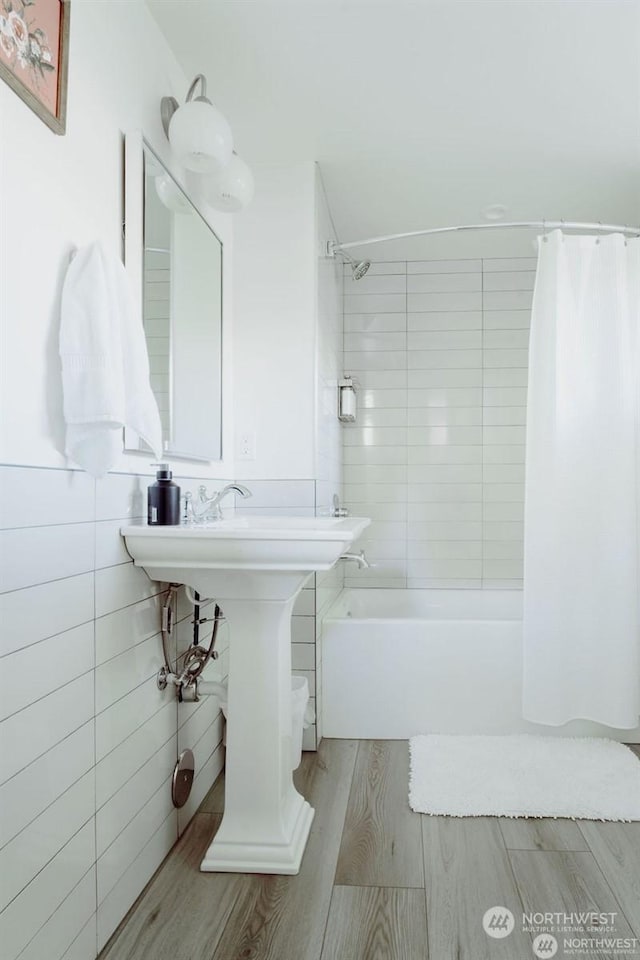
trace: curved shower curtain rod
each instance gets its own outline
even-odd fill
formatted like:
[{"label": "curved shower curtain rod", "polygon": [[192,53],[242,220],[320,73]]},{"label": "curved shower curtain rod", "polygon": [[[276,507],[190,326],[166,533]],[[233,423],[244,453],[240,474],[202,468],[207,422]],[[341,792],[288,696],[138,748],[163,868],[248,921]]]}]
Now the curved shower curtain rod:
[{"label": "curved shower curtain rod", "polygon": [[329,241],[327,245],[328,255],[332,256],[339,252],[353,248],[390,241],[430,235],[462,231],[513,228],[552,230],[553,229],[581,229],[607,233],[612,232],[636,237],[640,237],[640,227],[631,227],[624,225],[586,222],[556,221],[542,221],[503,222],[449,226],[390,235],[380,236],[342,243],[335,241]]}]

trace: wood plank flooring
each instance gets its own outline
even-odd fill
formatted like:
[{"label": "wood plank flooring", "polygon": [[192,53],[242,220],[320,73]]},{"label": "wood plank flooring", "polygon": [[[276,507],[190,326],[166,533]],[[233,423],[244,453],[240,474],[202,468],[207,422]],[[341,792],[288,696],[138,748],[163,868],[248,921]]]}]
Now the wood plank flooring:
[{"label": "wood plank flooring", "polygon": [[[224,802],[224,781],[215,784],[190,826],[103,951],[100,960],[532,960],[534,933],[522,931],[522,911],[588,911],[617,913],[613,937],[640,938],[640,823],[622,824],[564,820],[431,817],[412,813],[408,806],[408,744],[404,741],[323,741],[317,754],[307,753],[295,776],[297,787],[317,810],[300,874],[296,878],[199,873],[198,865],[220,820]],[[517,918],[514,933],[503,939],[489,938],[482,929],[483,914],[494,905],[509,908]],[[624,954],[602,946],[587,954],[565,952],[561,936],[557,960],[570,956],[603,960],[640,960],[640,941]]]}]

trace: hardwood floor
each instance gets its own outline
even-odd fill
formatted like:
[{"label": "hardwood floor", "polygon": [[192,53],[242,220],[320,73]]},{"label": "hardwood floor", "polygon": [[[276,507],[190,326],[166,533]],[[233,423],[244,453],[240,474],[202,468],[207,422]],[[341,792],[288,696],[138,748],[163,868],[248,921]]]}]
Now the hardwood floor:
[{"label": "hardwood floor", "polygon": [[[307,753],[295,777],[297,787],[317,810],[300,874],[296,877],[201,874],[197,868],[223,811],[224,783],[217,782],[190,826],[103,951],[100,960],[532,960],[534,933],[522,931],[522,911],[587,911],[617,913],[612,937],[640,938],[640,823],[608,823],[564,820],[431,817],[412,813],[408,806],[408,744],[403,741],[323,741],[317,754]],[[483,914],[493,906],[507,907],[517,917],[514,932],[504,939],[489,938],[482,929]],[[640,942],[625,954],[598,945],[591,954],[566,952],[559,934],[558,960],[570,955],[610,960],[640,960]]]}]

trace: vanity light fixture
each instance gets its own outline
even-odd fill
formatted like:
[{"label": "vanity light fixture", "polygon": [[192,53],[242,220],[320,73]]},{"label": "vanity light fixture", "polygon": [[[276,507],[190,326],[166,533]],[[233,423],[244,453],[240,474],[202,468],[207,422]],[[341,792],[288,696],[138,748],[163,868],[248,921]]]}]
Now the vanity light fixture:
[{"label": "vanity light fixture", "polygon": [[[172,148],[182,166],[197,173],[216,173],[230,163],[233,153],[233,137],[228,121],[206,96],[206,79],[203,74],[198,74],[189,88],[185,102],[181,107],[175,97],[163,97],[161,103],[161,114],[163,126]],[[200,96],[193,97],[199,84],[201,89]]]},{"label": "vanity light fixture", "polygon": [[357,400],[354,377],[346,376],[338,382],[338,419],[343,422],[355,422],[357,410]]},{"label": "vanity light fixture", "polygon": [[[173,151],[182,166],[203,176],[202,186],[205,198],[210,205],[219,210],[231,213],[241,210],[252,201],[254,190],[254,178],[248,166],[233,149],[233,136],[227,120],[206,96],[207,83],[204,75],[198,74],[189,88],[185,102],[181,107],[175,97],[163,97],[161,103],[162,124]],[[195,96],[197,86],[200,85],[200,96]]]}]

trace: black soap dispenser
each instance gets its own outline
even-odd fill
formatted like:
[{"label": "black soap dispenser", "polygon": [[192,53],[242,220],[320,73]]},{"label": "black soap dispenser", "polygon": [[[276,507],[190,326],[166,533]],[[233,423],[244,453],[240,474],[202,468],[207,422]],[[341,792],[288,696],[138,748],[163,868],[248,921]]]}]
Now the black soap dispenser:
[{"label": "black soap dispenser", "polygon": [[172,473],[167,463],[157,463],[156,482],[148,486],[148,525],[180,525],[180,487],[172,481]]}]

